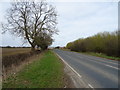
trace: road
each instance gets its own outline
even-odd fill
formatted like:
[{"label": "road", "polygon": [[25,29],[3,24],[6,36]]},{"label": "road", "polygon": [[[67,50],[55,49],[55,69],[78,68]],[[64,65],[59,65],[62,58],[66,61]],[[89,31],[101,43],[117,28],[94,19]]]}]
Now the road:
[{"label": "road", "polygon": [[67,51],[56,49],[53,51],[56,53],[71,66],[82,78],[86,84],[87,84],[92,88],[118,88],[118,61],[115,61],[111,60],[98,57],[94,56],[86,55],[75,52]]}]

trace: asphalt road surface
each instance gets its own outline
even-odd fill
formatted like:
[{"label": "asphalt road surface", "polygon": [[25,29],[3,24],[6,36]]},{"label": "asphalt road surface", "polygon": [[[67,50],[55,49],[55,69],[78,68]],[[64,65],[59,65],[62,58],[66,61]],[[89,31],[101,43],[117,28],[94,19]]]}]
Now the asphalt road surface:
[{"label": "asphalt road surface", "polygon": [[119,71],[118,65],[118,61],[115,61],[111,60],[98,57],[94,56],[86,55],[75,52],[66,51],[57,49],[55,49],[54,52],[56,53],[71,66],[82,78],[86,84],[87,83],[91,88],[118,88],[118,69]]}]

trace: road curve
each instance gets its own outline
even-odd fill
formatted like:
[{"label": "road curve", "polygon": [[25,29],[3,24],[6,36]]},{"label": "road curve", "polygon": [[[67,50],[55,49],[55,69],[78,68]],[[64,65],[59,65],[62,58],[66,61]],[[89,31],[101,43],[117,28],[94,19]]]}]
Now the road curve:
[{"label": "road curve", "polygon": [[118,61],[115,61],[111,60],[98,57],[94,56],[86,55],[74,52],[67,51],[55,49],[54,52],[56,53],[63,59],[78,73],[80,74],[85,83],[86,83],[93,88],[118,88]]}]

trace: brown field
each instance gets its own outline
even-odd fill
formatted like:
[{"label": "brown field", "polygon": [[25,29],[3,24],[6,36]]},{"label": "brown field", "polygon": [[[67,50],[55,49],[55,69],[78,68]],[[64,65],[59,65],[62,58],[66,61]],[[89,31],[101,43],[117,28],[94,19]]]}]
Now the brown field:
[{"label": "brown field", "polygon": [[[5,56],[16,55],[17,54],[30,52],[31,48],[2,48],[2,56],[4,57]],[[1,50],[1,49],[0,48],[0,50]]]}]

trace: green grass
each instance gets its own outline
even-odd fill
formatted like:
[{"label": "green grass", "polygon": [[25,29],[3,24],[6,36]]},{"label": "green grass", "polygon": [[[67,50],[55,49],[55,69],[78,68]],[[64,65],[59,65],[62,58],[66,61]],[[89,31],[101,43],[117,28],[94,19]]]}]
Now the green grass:
[{"label": "green grass", "polygon": [[6,82],[3,83],[3,88],[63,88],[64,85],[63,80],[63,65],[62,63],[55,54],[51,51],[45,51],[45,52],[40,60],[37,60],[27,66],[18,73],[15,75],[8,78]]},{"label": "green grass", "polygon": [[81,52],[79,53],[81,53],[94,56],[105,58],[113,60],[120,60],[120,57],[118,57],[108,56],[102,53],[98,53],[90,52],[83,52],[85,53]]},{"label": "green grass", "polygon": [[[108,56],[102,53],[89,52],[77,52],[79,53],[89,55],[100,57],[113,60],[117,60],[120,61],[120,57],[118,57]],[[70,51],[70,49],[62,49],[60,50]],[[76,51],[71,51],[74,52]]]}]

